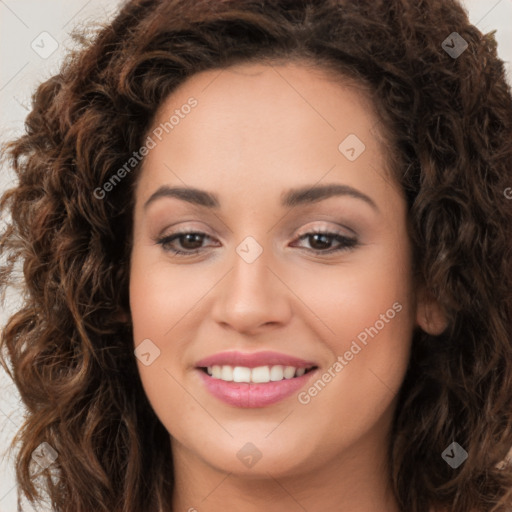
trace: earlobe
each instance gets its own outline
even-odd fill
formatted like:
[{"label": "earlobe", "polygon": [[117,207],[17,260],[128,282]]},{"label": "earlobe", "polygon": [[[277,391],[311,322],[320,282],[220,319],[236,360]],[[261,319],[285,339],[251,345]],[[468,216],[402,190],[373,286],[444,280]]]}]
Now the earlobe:
[{"label": "earlobe", "polygon": [[433,335],[439,335],[447,328],[448,324],[446,317],[441,307],[436,299],[423,287],[419,294],[417,303],[416,320],[418,326],[427,333]]}]

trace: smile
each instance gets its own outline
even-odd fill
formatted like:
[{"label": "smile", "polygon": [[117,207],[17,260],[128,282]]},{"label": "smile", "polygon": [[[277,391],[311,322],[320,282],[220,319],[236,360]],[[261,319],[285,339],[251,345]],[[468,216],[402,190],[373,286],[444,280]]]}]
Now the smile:
[{"label": "smile", "polygon": [[196,363],[196,371],[209,393],[226,404],[237,407],[253,408],[269,406],[279,402],[299,391],[317,370],[318,366],[312,362],[283,354],[268,351],[256,353],[226,352],[207,357]]},{"label": "smile", "polygon": [[315,367],[303,368],[297,368],[293,366],[284,366],[280,365],[266,366],[261,366],[253,368],[239,366],[219,365],[215,365],[202,368],[206,373],[215,379],[219,379],[227,382],[248,383],[264,383],[281,381],[285,379],[290,379],[303,376],[307,372],[311,371]]}]

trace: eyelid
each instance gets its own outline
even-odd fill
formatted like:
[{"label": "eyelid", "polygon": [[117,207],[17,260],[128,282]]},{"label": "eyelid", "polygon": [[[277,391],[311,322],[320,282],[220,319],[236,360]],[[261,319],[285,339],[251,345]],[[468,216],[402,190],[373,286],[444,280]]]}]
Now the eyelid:
[{"label": "eyelid", "polygon": [[[292,237],[296,238],[312,232],[324,232],[335,233],[348,238],[353,237],[359,237],[356,231],[345,225],[340,224],[336,224],[336,227],[329,226],[326,221],[311,221],[294,234]],[[161,234],[155,237],[154,240],[175,235],[182,234],[198,233],[206,235],[212,239],[217,237],[211,233],[209,229],[204,227],[196,228],[187,224],[186,227],[181,227],[165,235],[165,233],[170,226],[162,230]],[[341,229],[349,231],[350,232],[346,234],[338,231]],[[322,225],[314,224],[314,223],[322,223]],[[310,223],[315,225],[309,227]],[[185,223],[186,221],[180,224],[180,225]]]},{"label": "eyelid", "polygon": [[[327,227],[316,226],[307,228],[307,226],[293,236],[292,243],[296,243],[315,235],[324,235],[339,245],[334,248],[329,248],[325,250],[312,248],[301,248],[308,253],[312,253],[316,256],[325,257],[335,254],[340,254],[351,250],[361,245],[357,236],[353,230],[347,227],[354,235],[346,235],[340,232],[338,228],[333,230]],[[183,236],[190,235],[197,235],[202,238],[201,243],[206,239],[215,240],[216,238],[207,232],[190,228],[181,228],[167,235],[162,235],[153,240],[155,243],[161,246],[163,251],[177,257],[184,257],[191,256],[208,251],[212,247],[201,247],[193,249],[165,249],[165,246],[170,244],[178,240]]]},{"label": "eyelid", "polygon": [[[333,228],[332,226],[325,224],[319,226],[316,224],[312,227],[308,227],[310,223],[309,223],[299,231],[297,236],[301,236],[299,235],[309,233],[312,231],[321,231],[335,232],[339,234],[348,238],[353,237],[357,237],[358,235],[355,231],[347,226],[339,224],[336,224],[336,227]],[[351,232],[346,234],[339,232],[340,228]],[[320,221],[325,223],[327,221]]]}]

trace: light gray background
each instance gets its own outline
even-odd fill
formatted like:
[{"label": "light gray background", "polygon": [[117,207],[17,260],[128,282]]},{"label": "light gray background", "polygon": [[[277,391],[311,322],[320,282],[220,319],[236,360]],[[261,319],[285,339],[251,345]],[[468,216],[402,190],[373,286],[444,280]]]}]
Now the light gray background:
[{"label": "light gray background", "polygon": [[[69,34],[72,29],[89,23],[104,24],[110,21],[123,0],[0,0],[0,142],[22,133],[24,120],[28,112],[31,95],[37,85],[57,72],[63,57],[72,44]],[[23,412],[16,389],[0,368],[0,512],[16,512],[16,489],[11,460],[5,455],[7,446],[22,422]],[[500,57],[507,62],[508,81],[512,84],[512,27],[510,23],[512,16],[512,0],[464,0],[464,4],[469,12],[471,22],[485,33],[496,29]],[[4,326],[8,317],[16,308],[20,298],[11,293],[6,301],[5,308],[0,310],[0,326]],[[13,175],[9,169],[3,168],[0,173],[0,193],[13,183]],[[32,508],[27,505],[26,512],[33,512]]]}]

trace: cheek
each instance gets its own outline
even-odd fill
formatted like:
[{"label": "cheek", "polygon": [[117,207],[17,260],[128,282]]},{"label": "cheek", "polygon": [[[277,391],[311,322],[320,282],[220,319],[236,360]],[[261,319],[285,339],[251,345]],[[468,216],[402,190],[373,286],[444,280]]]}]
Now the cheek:
[{"label": "cheek", "polygon": [[351,341],[361,334],[359,339],[364,342],[365,336],[370,339],[367,329],[375,335],[375,324],[379,336],[389,338],[387,345],[391,351],[403,346],[406,351],[408,342],[414,323],[414,296],[412,284],[411,263],[407,246],[399,249],[390,244],[377,247],[368,247],[363,251],[356,253],[338,266],[320,266],[313,272],[301,272],[301,279],[294,279],[294,290],[308,304],[315,315],[323,324],[322,330],[329,342],[330,347],[337,354],[341,354],[350,348]]},{"label": "cheek", "polygon": [[[146,396],[154,412],[167,429],[175,424],[171,411],[179,410],[182,421],[188,423],[188,412],[192,403],[176,381],[179,377],[172,366],[172,362],[177,363],[180,359],[176,342],[171,345],[164,342],[166,338],[166,332],[172,329],[177,320],[172,312],[180,311],[179,298],[170,292],[174,289],[165,285],[166,278],[154,268],[138,264],[143,260],[134,253],[130,278],[130,304],[133,326],[133,337],[134,349],[140,353],[149,353],[150,357],[137,357],[136,363],[143,388]],[[143,346],[147,347],[143,351],[139,348]]]},{"label": "cheek", "polygon": [[[172,268],[166,261],[155,257],[155,251],[142,245],[134,246],[131,261],[129,291],[131,314],[133,326],[133,337],[134,349],[145,344],[151,354],[149,365],[143,363],[144,358],[137,360],[138,371],[146,394],[157,415],[167,410],[170,403],[179,408],[184,418],[193,405],[189,396],[177,382],[182,380],[187,347],[193,327],[199,324],[200,320],[197,316],[196,309],[200,304],[201,298],[218,279],[215,274],[198,272],[190,264]],[[164,424],[169,424],[160,417]]]},{"label": "cheek", "polygon": [[347,420],[346,427],[354,429],[354,436],[363,425],[370,425],[378,419],[391,404],[403,381],[409,360],[410,348],[415,316],[414,297],[409,255],[406,250],[399,252],[388,247],[372,255],[371,261],[349,267],[336,278],[330,280],[329,292],[322,294],[324,320],[334,332],[329,334],[327,341],[333,354],[333,361],[339,361],[335,369],[331,366],[334,377],[326,376],[329,381],[314,407],[318,407],[318,414],[323,410],[337,411],[341,414],[347,411],[357,411],[358,419]]},{"label": "cheek", "polygon": [[319,409],[346,410],[357,410],[361,416],[371,418],[383,411],[400,387],[408,364],[415,314],[410,255],[406,247],[399,250],[390,244],[368,252],[335,270],[325,267],[312,275],[296,281],[302,287],[298,294],[306,296],[321,324],[315,320],[318,334],[322,333],[322,341],[329,349],[332,363],[327,363],[332,375],[325,375],[326,386],[320,385],[322,398],[314,399]]},{"label": "cheek", "polygon": [[154,249],[142,246],[134,247],[131,261],[129,291],[135,346],[146,338],[153,338],[157,340],[163,340],[174,327],[179,318],[185,314],[200,297],[194,290],[194,286],[189,286],[194,274],[190,272],[171,271],[164,261],[156,259]]},{"label": "cheek", "polygon": [[153,409],[158,410],[158,396],[163,382],[170,379],[169,375],[165,373],[166,365],[165,360],[168,355],[168,348],[164,346],[163,341],[165,332],[172,328],[173,319],[168,312],[175,311],[176,304],[169,292],[169,287],[165,286],[165,279],[160,274],[156,265],[151,262],[149,251],[142,246],[135,246],[131,258],[129,289],[130,308],[133,327],[133,341],[135,354],[150,354],[143,357],[139,356],[136,361],[143,386],[148,398],[153,405]]}]

